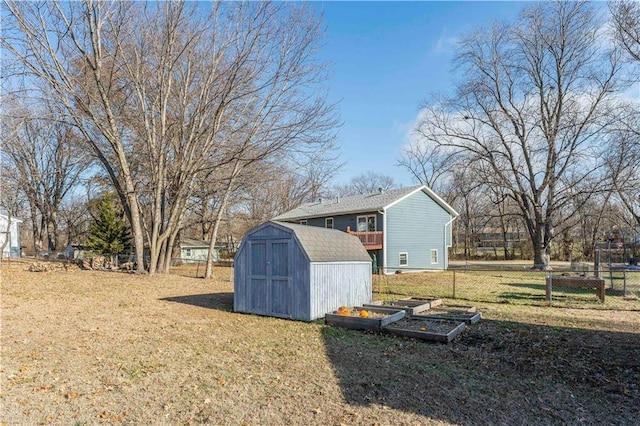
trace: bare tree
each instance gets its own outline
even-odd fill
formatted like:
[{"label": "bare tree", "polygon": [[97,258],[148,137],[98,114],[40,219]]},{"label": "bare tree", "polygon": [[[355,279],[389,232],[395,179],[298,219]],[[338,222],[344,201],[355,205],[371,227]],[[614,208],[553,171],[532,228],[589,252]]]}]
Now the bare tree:
[{"label": "bare tree", "polygon": [[601,189],[602,176],[598,139],[617,109],[614,101],[620,65],[617,51],[604,52],[598,42],[600,27],[589,4],[581,2],[537,3],[526,8],[514,24],[497,25],[477,31],[462,39],[456,61],[465,77],[453,95],[426,104],[418,131],[429,142],[457,149],[467,162],[483,162],[485,173],[478,178],[488,185],[502,188],[517,206],[530,238],[534,254],[534,269],[548,269],[551,242],[556,228],[569,218],[559,213],[579,195],[584,202],[596,191]]},{"label": "bare tree", "polygon": [[409,171],[415,180],[429,187],[439,193],[444,191],[451,177],[451,172],[454,168],[459,166],[455,164],[455,151],[450,150],[448,151],[443,147],[437,144],[429,143],[425,143],[421,140],[417,140],[404,148],[401,157],[398,161],[398,165]]},{"label": "bare tree", "polygon": [[283,149],[274,156],[268,156],[252,162],[238,160],[224,168],[219,167],[215,170],[220,173],[222,178],[213,180],[219,184],[215,188],[216,207],[209,210],[213,215],[208,219],[212,224],[212,231],[209,237],[210,245],[205,278],[213,277],[213,255],[223,217],[228,217],[228,210],[235,206],[237,211],[239,205],[247,218],[246,230],[279,214],[296,207],[306,201],[315,198],[340,167],[333,155],[335,148],[330,139],[322,142],[324,149],[308,152],[295,149]]},{"label": "bare tree", "polygon": [[465,169],[453,168],[451,171],[451,184],[446,193],[446,201],[456,208],[460,215],[453,224],[457,241],[453,244],[458,247],[462,244],[464,259],[469,259],[475,251],[476,244],[476,238],[487,226],[489,222],[491,210],[487,202],[487,198],[482,184],[474,180],[474,174]]},{"label": "bare tree", "polygon": [[146,3],[102,2],[86,0],[81,3],[8,3],[9,29],[1,44],[22,67],[17,69],[38,78],[47,89],[46,93],[64,107],[70,121],[80,129],[112,181],[131,225],[139,272],[142,268],[144,240],[149,244],[149,273],[169,270],[171,251],[182,224],[186,207],[197,181],[210,169],[228,164],[246,165],[291,145],[310,147],[328,139],[336,124],[332,106],[327,104],[320,88],[326,76],[324,64],[314,60],[321,31],[320,21],[308,6],[278,3]]},{"label": "bare tree", "polygon": [[620,116],[619,127],[610,133],[609,137],[611,140],[610,147],[605,156],[607,166],[614,194],[613,200],[621,204],[622,209],[628,213],[635,226],[640,227],[640,115],[630,107],[628,114]]},{"label": "bare tree", "polygon": [[610,3],[610,9],[613,21],[616,39],[626,50],[633,60],[640,62],[640,4],[636,1],[624,0],[622,1],[614,1]]},{"label": "bare tree", "polygon": [[[640,112],[637,104],[628,105],[626,113],[620,115],[616,129],[611,134],[614,148],[607,153],[607,162],[611,175],[616,199],[630,216],[631,220],[635,225],[640,227]],[[622,46],[636,66],[634,74],[636,81],[640,80],[637,65],[640,65],[640,3],[633,1],[617,1],[610,3],[610,9],[615,32],[615,39]]]},{"label": "bare tree", "polygon": [[394,188],[397,186],[393,178],[394,177],[371,171],[357,175],[350,179],[349,183],[342,185],[338,185],[334,188],[334,192],[339,196],[346,196],[370,194]]},{"label": "bare tree", "polygon": [[3,139],[2,154],[6,159],[7,167],[15,172],[14,178],[19,183],[18,187],[26,196],[29,203],[34,234],[34,247],[53,251],[59,249],[58,236],[58,215],[63,201],[69,192],[76,187],[81,176],[90,163],[90,157],[79,147],[78,134],[73,127],[60,121],[55,111],[32,107],[14,105],[4,109],[2,117]]},{"label": "bare tree", "polygon": [[65,200],[60,209],[59,217],[60,223],[58,227],[65,239],[66,245],[82,243],[86,237],[90,216],[86,200],[78,196]]}]

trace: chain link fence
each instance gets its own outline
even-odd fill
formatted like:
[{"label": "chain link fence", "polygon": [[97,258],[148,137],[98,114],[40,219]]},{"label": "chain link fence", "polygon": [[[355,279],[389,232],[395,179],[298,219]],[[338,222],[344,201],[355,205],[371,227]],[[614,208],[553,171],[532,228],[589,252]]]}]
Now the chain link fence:
[{"label": "chain link fence", "polygon": [[374,274],[373,281],[374,296],[384,300],[409,297],[428,298],[439,298],[475,302],[580,308],[591,308],[625,310],[640,310],[640,269],[606,268],[597,274],[592,270],[571,270],[537,271],[528,269],[490,268],[474,267],[463,267],[444,271],[422,272],[403,268],[393,275]]}]

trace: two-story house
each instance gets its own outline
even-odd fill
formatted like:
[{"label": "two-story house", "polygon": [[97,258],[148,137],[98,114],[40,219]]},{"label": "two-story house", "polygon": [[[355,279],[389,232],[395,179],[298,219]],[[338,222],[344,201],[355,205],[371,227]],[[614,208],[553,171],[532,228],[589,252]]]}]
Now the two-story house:
[{"label": "two-story house", "polygon": [[448,268],[448,249],[452,243],[452,222],[459,214],[428,187],[421,185],[411,187],[381,191],[376,193],[332,199],[319,199],[315,202],[305,204],[274,218],[273,220],[341,230],[358,236],[381,272],[386,273],[444,269]]}]

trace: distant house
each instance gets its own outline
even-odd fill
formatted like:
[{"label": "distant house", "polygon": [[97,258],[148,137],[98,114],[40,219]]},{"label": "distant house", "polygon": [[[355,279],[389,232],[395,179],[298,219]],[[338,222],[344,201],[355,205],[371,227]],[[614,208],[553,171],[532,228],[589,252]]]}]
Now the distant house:
[{"label": "distant house", "polygon": [[0,247],[4,246],[2,254],[2,258],[17,258],[21,257],[21,248],[19,230],[19,226],[23,221],[19,219],[0,212]]},{"label": "distant house", "polygon": [[70,244],[65,247],[64,252],[64,258],[74,260],[77,259],[82,259],[86,250],[85,246],[81,244]]},{"label": "distant house", "polygon": [[[209,242],[203,240],[188,238],[182,238],[180,242],[180,256],[182,261],[186,263],[192,263],[202,261],[206,261],[209,250]],[[213,261],[219,261],[219,251],[217,247],[213,254]]]},{"label": "distant house", "polygon": [[384,273],[393,273],[397,271],[428,270],[440,270],[448,268],[448,249],[452,243],[452,222],[459,214],[428,187],[421,185],[410,187],[377,192],[377,193],[325,200],[320,199],[312,203],[308,203],[274,218],[273,220],[336,229],[358,236],[377,267]]}]

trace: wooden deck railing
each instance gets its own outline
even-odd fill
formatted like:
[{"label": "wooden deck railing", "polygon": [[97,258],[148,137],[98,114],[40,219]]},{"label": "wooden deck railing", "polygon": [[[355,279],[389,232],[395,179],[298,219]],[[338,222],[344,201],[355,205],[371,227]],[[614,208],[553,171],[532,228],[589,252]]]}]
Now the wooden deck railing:
[{"label": "wooden deck railing", "polygon": [[383,245],[383,231],[367,231],[363,232],[351,231],[350,227],[347,227],[347,232],[348,234],[357,236],[361,241],[366,250],[373,250],[382,249]]}]

